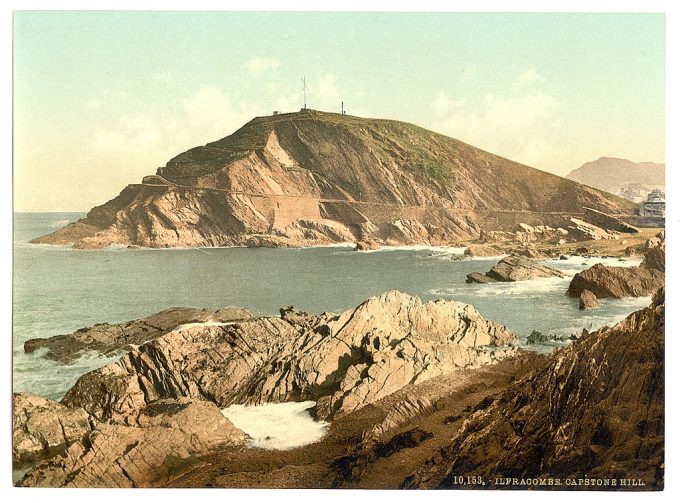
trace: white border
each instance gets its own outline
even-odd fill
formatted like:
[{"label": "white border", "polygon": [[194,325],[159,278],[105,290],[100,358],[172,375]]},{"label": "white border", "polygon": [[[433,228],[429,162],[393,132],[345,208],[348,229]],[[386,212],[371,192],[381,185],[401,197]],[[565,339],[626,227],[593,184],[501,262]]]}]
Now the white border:
[{"label": "white border", "polygon": [[[672,259],[678,249],[676,234],[680,215],[678,203],[673,198],[677,191],[680,166],[678,116],[678,63],[680,2],[656,0],[641,1],[623,0],[555,0],[550,2],[533,0],[515,1],[490,0],[478,1],[393,0],[385,3],[373,0],[290,1],[242,0],[227,2],[196,0],[190,2],[137,0],[102,1],[95,4],[90,1],[10,1],[4,2],[0,15],[2,85],[0,154],[3,193],[0,199],[0,227],[4,239],[1,254],[0,283],[2,290],[1,318],[6,347],[11,347],[11,265],[12,247],[11,141],[12,121],[11,114],[12,11],[40,9],[143,10],[257,10],[375,11],[542,12],[665,12],[667,25],[667,80],[666,93],[667,113],[666,148],[668,209],[667,224],[668,235],[667,298],[672,307],[668,311],[669,327],[667,331],[667,366],[666,453],[666,490],[662,493],[622,493],[574,492],[556,493],[519,491],[433,492],[298,490],[257,491],[253,490],[94,490],[17,489],[11,487],[10,406],[11,390],[8,385],[2,401],[0,487],[4,501],[58,501],[81,502],[129,500],[156,500],[179,501],[190,497],[205,500],[240,500],[265,498],[272,501],[331,501],[388,499],[395,502],[419,499],[430,501],[449,501],[460,497],[483,501],[493,499],[529,501],[588,499],[625,501],[645,499],[677,499],[680,494],[680,474],[676,428],[679,424],[677,401],[674,396],[678,376],[676,360],[678,356],[677,327],[675,280],[678,270]],[[3,358],[3,383],[9,383],[11,372],[11,352]]]}]

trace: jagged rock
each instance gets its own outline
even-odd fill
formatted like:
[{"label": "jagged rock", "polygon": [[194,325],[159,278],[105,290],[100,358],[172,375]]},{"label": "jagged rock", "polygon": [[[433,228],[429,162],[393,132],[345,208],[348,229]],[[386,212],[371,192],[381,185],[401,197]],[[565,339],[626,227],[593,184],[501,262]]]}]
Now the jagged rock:
[{"label": "jagged rock", "polygon": [[644,247],[644,252],[646,252],[652,249],[657,247],[661,245],[662,240],[657,237],[656,237],[646,240]]},{"label": "jagged rock", "polygon": [[411,422],[420,416],[428,414],[434,411],[437,407],[426,397],[422,397],[410,395],[408,397],[394,405],[387,413],[384,419],[363,432],[361,442],[365,444],[378,440],[383,437],[389,432]]},{"label": "jagged rock", "polygon": [[567,294],[573,297],[580,297],[584,290],[590,290],[598,299],[605,298],[616,298],[649,296],[659,288],[663,287],[665,282],[664,265],[665,261],[664,246],[661,244],[648,251],[642,264],[637,267],[616,267],[597,264],[575,275],[568,288]]},{"label": "jagged rock", "polygon": [[580,297],[584,290],[590,290],[598,299],[609,298],[637,297],[650,295],[656,290],[664,285],[664,273],[641,267],[622,267],[606,266],[602,264],[595,265],[575,275],[568,288],[567,294],[572,297]]},{"label": "jagged rock", "polygon": [[563,273],[557,270],[535,262],[525,256],[512,255],[502,259],[495,265],[491,269],[486,275],[498,281],[521,281],[549,277],[564,277]]},{"label": "jagged rock", "polygon": [[547,255],[541,251],[533,247],[526,247],[522,248],[516,248],[512,250],[512,255],[518,255],[527,257],[531,259],[538,260],[547,258]]},{"label": "jagged rock", "polygon": [[665,241],[661,241],[658,245],[648,250],[644,257],[641,267],[662,272],[665,272]]},{"label": "jagged rock", "polygon": [[579,297],[579,310],[586,310],[593,309],[599,307],[599,302],[597,298],[591,291],[587,290],[583,290]]},{"label": "jagged rock", "polygon": [[635,247],[631,246],[629,246],[625,248],[624,252],[624,256],[629,257],[631,257],[637,255],[637,251]]},{"label": "jagged rock", "polygon": [[[207,398],[222,407],[236,403],[255,404],[270,402],[317,400],[317,415],[324,418],[348,413],[392,393],[407,384],[420,382],[461,367],[474,367],[497,361],[513,352],[512,348],[502,349],[515,338],[506,328],[482,318],[472,306],[457,302],[440,300],[424,303],[417,298],[397,292],[387,292],[339,315],[324,314],[303,323],[291,318],[259,318],[225,326],[196,327],[173,331],[129,353],[118,362],[82,376],[61,402],[67,405],[83,407],[94,416],[122,423],[130,422],[147,403],[158,399],[182,396]],[[495,350],[485,349],[489,346],[502,346]]]},{"label": "jagged rock", "polygon": [[575,254],[580,255],[587,255],[591,253],[591,251],[586,247],[579,247],[574,250],[574,252]]},{"label": "jagged rock", "polygon": [[416,488],[437,488],[452,487],[456,476],[474,474],[489,482],[504,477],[519,478],[623,478],[643,480],[647,489],[662,489],[664,466],[664,346],[665,306],[661,292],[650,307],[634,313],[612,328],[606,327],[552,353],[537,369],[530,372],[498,397],[487,397],[464,421],[461,428],[452,432],[453,438],[419,469],[405,479],[401,487]]},{"label": "jagged rock", "polygon": [[376,250],[380,249],[380,245],[378,242],[372,241],[367,242],[365,241],[360,241],[356,243],[355,251],[361,251]]},{"label": "jagged rock", "polygon": [[30,339],[24,343],[24,349],[28,354],[42,348],[48,348],[45,357],[67,363],[71,362],[87,351],[93,351],[109,355],[129,349],[154,339],[181,325],[190,323],[227,322],[251,318],[252,314],[247,309],[232,307],[226,307],[216,311],[207,309],[173,307],[144,318],[117,324],[102,323],[86,328],[82,328],[71,334],[44,338]]},{"label": "jagged rock", "polygon": [[535,231],[534,227],[531,226],[527,224],[519,222],[521,223],[517,224],[519,225],[521,232],[532,233],[536,232]]},{"label": "jagged rock", "polygon": [[464,252],[464,256],[481,257],[491,257],[496,256],[503,255],[503,252],[499,249],[495,247],[486,245],[478,244],[471,244],[467,246]]},{"label": "jagged rock", "polygon": [[478,272],[474,272],[466,275],[466,283],[476,283],[485,284],[492,283],[496,282],[496,280],[488,276]]},{"label": "jagged rock", "polygon": [[51,400],[27,393],[14,393],[13,398],[12,425],[13,461],[18,462],[31,461],[65,449],[71,444],[81,439],[92,430],[93,426],[86,411],[80,408],[70,408]]},{"label": "jagged rock", "polygon": [[572,225],[568,227],[569,233],[575,237],[578,241],[595,240],[611,240],[620,238],[617,231],[610,231],[576,218],[571,218],[570,221]]},{"label": "jagged rock", "polygon": [[520,255],[510,255],[502,259],[495,265],[484,275],[477,272],[468,274],[466,282],[487,283],[495,281],[509,282],[520,281],[549,277],[564,277],[564,274],[560,271],[538,263],[527,257]]},{"label": "jagged rock", "polygon": [[187,458],[232,446],[244,445],[247,436],[223,416],[215,404],[202,400],[182,398],[178,400],[163,400],[151,403],[142,408],[133,426],[117,424],[100,424],[85,439],[74,444],[62,455],[56,456],[39,464],[26,474],[20,482],[21,486],[46,487],[142,487],[156,484],[163,485],[169,481],[173,472]]},{"label": "jagged rock", "polygon": [[611,215],[586,207],[584,209],[585,217],[590,223],[598,226],[604,229],[614,231],[625,233],[634,234],[639,233],[638,229]]},{"label": "jagged rock", "polygon": [[543,343],[548,342],[564,342],[574,340],[578,337],[574,335],[567,335],[545,334],[539,331],[533,330],[526,340],[526,345],[531,345]]}]

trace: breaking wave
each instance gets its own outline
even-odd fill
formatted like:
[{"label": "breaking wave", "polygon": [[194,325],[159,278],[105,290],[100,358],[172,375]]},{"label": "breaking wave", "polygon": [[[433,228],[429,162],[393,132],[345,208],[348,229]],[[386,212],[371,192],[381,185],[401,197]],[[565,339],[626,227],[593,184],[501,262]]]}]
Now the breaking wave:
[{"label": "breaking wave", "polygon": [[222,414],[226,417],[238,428],[242,430],[251,437],[249,441],[251,447],[273,450],[286,450],[310,444],[320,440],[327,432],[329,423],[322,421],[314,421],[308,410],[316,404],[313,400],[303,402],[289,402],[254,406],[240,405],[232,405],[222,410]]}]

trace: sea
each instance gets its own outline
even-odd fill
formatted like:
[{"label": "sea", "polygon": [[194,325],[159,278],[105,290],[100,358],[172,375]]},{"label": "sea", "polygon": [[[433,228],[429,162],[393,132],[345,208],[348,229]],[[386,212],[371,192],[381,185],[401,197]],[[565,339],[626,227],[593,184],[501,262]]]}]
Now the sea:
[{"label": "sea", "polygon": [[[649,304],[650,298],[601,300],[601,309],[580,312],[577,301],[564,294],[571,277],[484,285],[465,283],[466,275],[472,271],[488,271],[500,258],[463,258],[464,249],[427,246],[387,248],[370,252],[354,252],[352,244],[298,249],[232,248],[165,249],[128,249],[123,247],[98,250],[76,250],[68,247],[28,244],[31,239],[55,230],[85,215],[80,213],[14,213],[13,351],[13,388],[15,392],[26,391],[53,399],[60,399],[81,374],[115,361],[116,357],[88,354],[67,365],[45,359],[42,352],[26,355],[22,346],[27,339],[65,334],[100,322],[117,323],[146,316],[172,306],[208,307],[241,306],[263,315],[277,315],[281,307],[292,305],[312,313],[339,312],[358,305],[369,297],[394,289],[428,300],[440,298],[470,303],[485,317],[506,325],[522,342],[534,330],[557,335],[569,335],[614,324],[632,312]],[[640,260],[571,257],[567,260],[545,260],[545,264],[567,272],[570,276],[598,262],[619,266],[638,265]],[[551,351],[562,343],[546,343],[526,347],[541,352]],[[238,409],[237,414],[243,415],[249,411]]]}]

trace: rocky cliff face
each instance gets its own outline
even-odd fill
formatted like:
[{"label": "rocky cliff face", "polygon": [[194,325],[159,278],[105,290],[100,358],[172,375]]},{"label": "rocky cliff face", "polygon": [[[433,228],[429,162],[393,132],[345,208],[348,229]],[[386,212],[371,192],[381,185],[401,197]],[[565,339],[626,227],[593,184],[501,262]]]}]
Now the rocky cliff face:
[{"label": "rocky cliff face", "polygon": [[455,476],[474,474],[490,481],[498,478],[573,477],[641,479],[649,490],[663,488],[664,438],[664,350],[665,308],[663,293],[660,289],[649,308],[634,313],[616,326],[596,331],[553,353],[539,369],[529,373],[498,397],[482,401],[449,442],[420,469],[405,480],[404,487],[451,487]]},{"label": "rocky cliff face", "polygon": [[154,247],[243,245],[264,246],[296,246],[346,241],[377,241],[383,243],[440,243],[477,236],[482,228],[515,227],[518,210],[535,223],[559,224],[569,219],[544,212],[582,212],[585,206],[609,213],[628,213],[633,208],[627,201],[482,151],[462,142],[404,123],[309,111],[255,119],[227,138],[181,153],[140,184],[127,186],[116,198],[90,211],[85,219],[34,241],[39,243],[68,244],[86,248],[116,244]]},{"label": "rocky cliff face", "polygon": [[[118,362],[84,375],[66,395],[61,403],[73,407],[81,407],[97,418],[127,424],[134,422],[139,410],[155,400],[178,397],[195,397],[208,399],[223,407],[236,403],[255,404],[269,402],[317,400],[317,416],[327,418],[348,413],[394,392],[407,384],[421,381],[449,372],[455,368],[474,367],[495,361],[513,352],[502,347],[514,341],[513,335],[504,327],[482,318],[472,306],[457,302],[439,300],[423,304],[418,298],[395,292],[388,292],[339,315],[327,314],[317,316],[284,309],[280,318],[259,318],[223,326],[208,325],[177,329],[129,353]],[[499,346],[489,350],[485,346]]]}]

